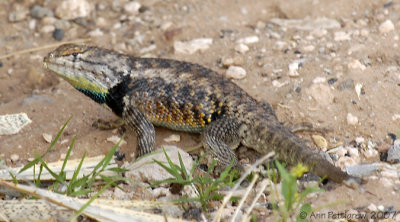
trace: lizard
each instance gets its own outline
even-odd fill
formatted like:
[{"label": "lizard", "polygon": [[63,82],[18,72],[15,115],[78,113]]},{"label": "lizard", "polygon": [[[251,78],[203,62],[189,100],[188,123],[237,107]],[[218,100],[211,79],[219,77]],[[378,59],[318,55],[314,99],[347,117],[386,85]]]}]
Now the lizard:
[{"label": "lizard", "polygon": [[155,143],[155,126],[165,127],[174,130],[202,134],[202,145],[217,158],[221,166],[226,166],[232,161],[235,166],[240,165],[233,149],[241,144],[262,154],[275,151],[277,159],[293,165],[301,163],[307,166],[312,173],[339,183],[350,180],[354,178],[335,166],[324,157],[322,153],[310,148],[299,138],[279,122],[272,107],[269,103],[256,100],[232,81],[214,71],[197,64],[176,60],[156,58],[140,58],[119,53],[115,51],[94,46],[70,44],[64,44],[48,54],[43,61],[44,67],[64,79],[77,89],[98,103],[104,104],[125,122],[136,134],[138,139],[137,146],[138,157],[152,151]]}]

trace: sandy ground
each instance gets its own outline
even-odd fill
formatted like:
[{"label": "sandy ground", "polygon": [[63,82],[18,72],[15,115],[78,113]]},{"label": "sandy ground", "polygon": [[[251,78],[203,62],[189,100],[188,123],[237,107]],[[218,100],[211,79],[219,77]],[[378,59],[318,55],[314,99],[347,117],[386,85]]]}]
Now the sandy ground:
[{"label": "sandy ground", "polygon": [[[323,130],[322,136],[328,141],[328,147],[335,147],[341,144],[345,147],[352,146],[360,153],[356,163],[379,162],[379,154],[366,158],[363,151],[370,148],[382,152],[386,152],[392,142],[386,134],[399,132],[400,59],[398,53],[399,35],[400,3],[377,0],[332,1],[324,0],[272,1],[241,0],[199,1],[156,0],[138,1],[141,5],[139,10],[123,9],[129,1],[89,1],[92,7],[89,14],[79,20],[67,18],[56,10],[61,1],[21,1],[0,1],[0,54],[4,55],[26,49],[58,43],[52,36],[55,27],[65,32],[62,41],[91,38],[89,44],[101,46],[137,56],[171,58],[201,64],[224,75],[228,66],[235,65],[244,68],[247,74],[244,78],[232,80],[256,98],[271,103],[281,121],[289,126],[305,122]],[[42,59],[52,48],[0,59],[0,114],[27,113],[32,122],[17,134],[0,136],[0,157],[13,166],[24,165],[33,155],[33,151],[43,152],[50,145],[43,138],[44,133],[54,136],[69,117],[73,118],[53,150],[46,158],[50,161],[59,160],[74,136],[78,135],[73,157],[80,157],[85,151],[92,156],[106,153],[113,144],[106,139],[114,135],[121,136],[121,130],[100,130],[91,126],[96,119],[113,120],[117,118],[108,109],[100,106],[74,89],[66,82],[45,71],[42,66]],[[343,200],[347,202],[326,209],[338,213],[352,210],[365,211],[372,202],[375,206],[383,205],[385,209],[400,210],[400,198],[397,194],[400,182],[396,171],[395,176],[387,178],[375,173],[360,190],[353,190],[338,184],[312,199],[313,207]],[[199,142],[199,136],[161,129],[157,129],[156,147],[166,144],[174,144],[181,147],[193,146]],[[302,30],[277,24],[271,20],[275,18],[314,21],[323,17],[337,21],[338,27]],[[189,54],[174,51],[174,42],[191,40],[197,38],[211,38],[213,42],[208,49]],[[135,151],[136,141],[135,134],[127,129],[126,144],[120,148],[130,160]],[[34,18],[29,11],[34,5],[40,5],[56,13],[55,17]],[[257,41],[244,43],[249,51],[238,49],[238,39],[256,35]],[[289,65],[297,61],[299,65],[297,77],[289,74]],[[168,143],[163,140],[172,134],[181,134],[181,141]],[[316,148],[310,137],[313,133],[306,132],[298,135],[309,141],[312,148]],[[10,13],[22,12],[19,19],[10,19]],[[388,20],[392,21],[393,27],[380,25]],[[16,153],[19,158],[12,163],[10,156]],[[363,85],[358,96],[355,85]],[[363,138],[365,142],[355,143],[356,138]],[[357,117],[357,121],[349,120],[349,116]]]}]

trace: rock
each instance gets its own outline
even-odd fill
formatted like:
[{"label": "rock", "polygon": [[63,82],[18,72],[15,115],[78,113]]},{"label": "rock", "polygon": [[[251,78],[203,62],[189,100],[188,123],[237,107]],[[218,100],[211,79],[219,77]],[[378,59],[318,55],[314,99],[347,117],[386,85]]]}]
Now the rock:
[{"label": "rock", "polygon": [[44,25],[46,26],[42,26],[39,31],[39,32],[43,33],[47,33],[54,32],[55,30],[55,26],[53,25]]},{"label": "rock", "polygon": [[361,177],[368,176],[377,171],[378,167],[377,168],[376,164],[363,164],[361,165],[357,165],[347,166],[346,169],[347,173],[352,176],[359,177]]},{"label": "rock", "polygon": [[180,135],[178,134],[173,134],[168,137],[163,140],[166,142],[180,142]]},{"label": "rock", "polygon": [[380,24],[379,27],[379,32],[383,34],[386,33],[393,31],[395,27],[394,26],[393,22],[390,20],[386,20],[386,21]]},{"label": "rock", "polygon": [[47,133],[43,133],[42,136],[44,140],[48,143],[51,143],[52,141],[52,135]]},{"label": "rock", "polygon": [[346,167],[355,165],[357,164],[355,160],[352,158],[347,156],[343,156],[338,159],[339,160],[335,162],[335,166],[338,167],[340,167],[342,169],[346,169]]},{"label": "rock", "polygon": [[141,6],[141,4],[135,1],[131,1],[127,3],[124,6],[124,11],[127,13],[135,15],[139,13],[139,10]]},{"label": "rock", "polygon": [[35,5],[30,9],[30,13],[31,17],[38,19],[40,19],[46,16],[49,17],[53,17],[54,15],[53,11],[44,7],[43,7],[39,5]]},{"label": "rock", "polygon": [[245,75],[247,74],[245,69],[239,66],[231,66],[227,69],[226,74],[226,76],[229,78],[237,79],[241,79],[247,76]]},{"label": "rock", "polygon": [[319,135],[313,135],[311,136],[314,142],[317,146],[318,148],[323,149],[327,149],[328,145],[328,144],[327,140],[323,137]]},{"label": "rock", "polygon": [[10,157],[11,161],[14,163],[18,161],[19,159],[19,155],[17,154],[12,154]]},{"label": "rock", "polygon": [[344,80],[338,84],[337,89],[341,91],[345,90],[346,89],[353,89],[354,85],[354,80],[350,79],[345,79],[347,80]]},{"label": "rock", "polygon": [[332,90],[327,84],[319,83],[317,84],[312,84],[307,90],[306,88],[306,93],[314,99],[319,105],[323,106],[327,106],[331,104],[332,104],[334,97]]},{"label": "rock", "polygon": [[303,47],[303,51],[307,52],[311,52],[315,50],[315,46],[311,45],[308,45]]},{"label": "rock", "polygon": [[224,67],[228,67],[233,65],[240,66],[242,63],[243,65],[242,57],[230,57],[226,58],[222,58],[221,63]]},{"label": "rock", "polygon": [[62,19],[67,20],[75,19],[81,17],[85,17],[89,15],[93,9],[93,4],[92,4],[85,0],[65,0],[60,3],[57,7],[55,11],[56,16]]},{"label": "rock", "polygon": [[337,41],[344,41],[351,40],[350,33],[347,33],[343,31],[337,31],[339,32],[335,32],[334,35],[334,40]]},{"label": "rock", "polygon": [[250,37],[241,38],[236,41],[236,42],[240,44],[240,43],[245,44],[250,44],[257,43],[259,40],[260,39],[256,36],[248,36]]},{"label": "rock", "polygon": [[65,30],[56,28],[53,33],[53,38],[58,41],[61,41],[63,39],[64,35],[64,31]]},{"label": "rock", "polygon": [[366,66],[362,64],[361,63],[359,60],[353,59],[352,61],[348,63],[348,68],[353,69],[359,69],[363,71],[366,69]]},{"label": "rock", "polygon": [[287,48],[288,44],[286,42],[282,41],[279,41],[275,42],[275,43],[273,47],[273,49],[278,50],[282,50],[286,48]]},{"label": "rock", "polygon": [[[168,166],[165,155],[163,150],[157,150],[140,158],[135,161],[126,168],[130,170],[125,173],[126,177],[135,181],[152,182],[167,179],[173,176],[152,160],[154,159],[160,161]],[[178,153],[180,153],[184,164],[188,172],[192,169],[193,161],[189,154],[177,147],[173,146],[165,146],[165,150],[167,154],[170,158],[173,163],[179,165]]]},{"label": "rock", "polygon": [[341,27],[340,23],[336,20],[323,17],[322,18],[310,19],[309,18],[305,19],[284,19],[274,18],[270,20],[271,23],[284,27],[288,28],[292,28],[300,30],[311,30],[332,29],[339,28]]},{"label": "rock", "polygon": [[242,43],[241,43],[237,45],[236,44],[235,49],[236,51],[241,53],[243,54],[247,52],[248,50],[249,52],[249,47],[246,45]]},{"label": "rock", "polygon": [[400,143],[396,143],[390,147],[388,151],[388,154],[387,161],[392,163],[396,163],[400,162]]},{"label": "rock", "polygon": [[26,9],[23,5],[17,4],[13,7],[15,7],[15,10],[9,12],[8,19],[11,22],[17,22],[25,20],[29,12],[27,8]]},{"label": "rock", "polygon": [[379,152],[377,150],[373,149],[368,149],[364,151],[363,154],[366,160],[371,161],[379,161]]},{"label": "rock", "polygon": [[367,208],[368,210],[374,212],[378,211],[378,209],[375,204],[371,203]]},{"label": "rock", "polygon": [[199,38],[197,39],[192,39],[194,40],[184,42],[180,41],[175,41],[174,44],[174,49],[176,53],[188,54],[192,54],[198,51],[204,51],[208,49],[213,42],[213,39],[211,38]]},{"label": "rock", "polygon": [[288,75],[291,77],[298,77],[299,75],[298,71],[296,70],[298,70],[301,63],[301,61],[297,60],[295,61],[294,61],[288,65],[288,69],[289,69]]},{"label": "rock", "polygon": [[102,29],[97,28],[96,29],[89,32],[88,35],[92,37],[99,37],[104,35],[103,31],[100,30]]},{"label": "rock", "polygon": [[21,113],[17,114],[12,114],[0,115],[0,135],[10,135],[18,133],[21,129],[32,122],[29,118],[26,113]]},{"label": "rock", "polygon": [[[109,142],[116,144],[121,140],[121,138],[115,135],[112,136],[107,138],[106,141]],[[124,140],[123,139],[120,143],[120,146],[127,144],[128,143]]]},{"label": "rock", "polygon": [[384,187],[389,188],[393,187],[394,186],[393,181],[394,180],[384,177],[383,177],[379,179],[379,181]]},{"label": "rock", "polygon": [[290,83],[288,81],[282,82],[277,81],[279,80],[273,80],[272,83],[273,86],[279,88],[288,84]]},{"label": "rock", "polygon": [[350,125],[354,125],[358,124],[358,117],[353,115],[354,114],[348,113],[346,119],[348,124]]}]

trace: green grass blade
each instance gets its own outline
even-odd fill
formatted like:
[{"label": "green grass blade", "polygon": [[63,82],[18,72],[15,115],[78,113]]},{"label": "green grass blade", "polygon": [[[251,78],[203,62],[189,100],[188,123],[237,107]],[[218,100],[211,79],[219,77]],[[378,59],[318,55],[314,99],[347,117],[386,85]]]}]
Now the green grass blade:
[{"label": "green grass blade", "polygon": [[61,170],[61,172],[63,172],[66,166],[67,162],[69,158],[73,148],[75,144],[76,138],[77,137],[76,134],[73,138],[71,143],[68,149],[64,160],[63,163]]}]

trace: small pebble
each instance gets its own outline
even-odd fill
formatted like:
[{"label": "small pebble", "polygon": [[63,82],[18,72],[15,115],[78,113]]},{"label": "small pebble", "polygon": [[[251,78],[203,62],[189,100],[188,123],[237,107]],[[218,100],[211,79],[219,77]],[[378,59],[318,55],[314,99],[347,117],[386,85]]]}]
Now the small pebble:
[{"label": "small pebble", "polygon": [[299,74],[297,70],[299,69],[300,61],[295,61],[291,63],[288,66],[289,71],[288,75],[291,77],[298,77],[299,75]]},{"label": "small pebble", "polygon": [[379,27],[379,32],[383,34],[386,33],[393,31],[395,27],[394,26],[393,22],[390,20],[386,20],[386,21],[380,24]]},{"label": "small pebble", "polygon": [[348,64],[348,68],[355,69],[359,69],[363,71],[366,69],[366,66],[362,64],[359,60],[353,59],[355,60],[353,60],[349,63]]},{"label": "small pebble", "polygon": [[[400,144],[395,142],[394,145],[392,145],[389,149],[387,153],[388,157],[387,155],[387,161],[392,163],[396,163],[400,162]],[[398,141],[397,139],[396,141]]]},{"label": "small pebble", "polygon": [[[106,140],[109,142],[113,142],[111,143],[117,144],[121,139],[121,138],[115,135],[114,135],[110,137],[109,136]],[[120,146],[121,146],[127,143],[125,140],[123,140],[120,142]]]},{"label": "small pebble", "polygon": [[10,157],[11,161],[14,163],[18,161],[19,159],[19,155],[17,154],[12,154]]},{"label": "small pebble", "polygon": [[337,31],[339,32],[335,32],[334,35],[334,40],[337,41],[344,41],[351,40],[350,33],[347,33],[343,31]]},{"label": "small pebble", "polygon": [[385,209],[386,208],[382,205],[378,205],[377,208],[378,210],[383,212]]},{"label": "small pebble", "polygon": [[249,44],[253,44],[258,42],[259,40],[260,39],[256,36],[248,36],[250,37],[241,38],[237,40],[237,43]]},{"label": "small pebble", "polygon": [[314,142],[317,146],[318,148],[323,149],[327,149],[328,145],[328,144],[327,140],[323,137],[319,135],[313,135],[311,136]]},{"label": "small pebble", "polygon": [[338,82],[338,78],[334,77],[332,78],[331,78],[327,81],[329,85],[333,85],[337,80]]},{"label": "small pebble", "polygon": [[347,116],[347,123],[350,125],[354,125],[358,124],[358,117],[353,115],[354,114],[348,113]]},{"label": "small pebble", "polygon": [[287,48],[288,44],[286,42],[282,41],[279,41],[275,42],[275,43],[273,47],[273,49],[278,50],[279,50],[279,51],[284,49]]},{"label": "small pebble", "polygon": [[243,54],[247,52],[248,50],[249,52],[249,47],[246,45],[242,43],[241,43],[237,45],[236,44],[235,49],[236,51],[241,53]]},{"label": "small pebble", "polygon": [[167,142],[180,142],[181,139],[179,134],[173,134],[171,135],[166,138],[164,138],[164,141]]},{"label": "small pebble", "polygon": [[98,28],[96,28],[96,29],[89,32],[88,35],[92,37],[99,37],[104,35],[103,31],[102,31]]},{"label": "small pebble", "polygon": [[350,79],[346,79],[344,80],[337,85],[337,89],[341,91],[345,90],[346,89],[353,89],[354,85],[354,80]]},{"label": "small pebble", "polygon": [[93,9],[93,4],[92,4],[85,0],[69,0],[67,1],[61,1],[61,2],[57,7],[55,11],[56,16],[59,18],[66,20],[70,20],[75,19],[81,17],[85,17],[89,15]]},{"label": "small pebble", "polygon": [[35,5],[30,9],[30,13],[31,17],[38,19],[40,19],[46,16],[51,17],[55,16],[54,15],[53,11],[44,7],[43,7],[39,5]]},{"label": "small pebble", "polygon": [[290,83],[288,81],[282,82],[281,82],[277,80],[273,80],[272,83],[273,86],[279,88],[288,84]]},{"label": "small pebble", "polygon": [[130,14],[138,14],[140,7],[141,9],[141,4],[135,1],[131,1],[127,3],[124,6],[124,11]]},{"label": "small pebble", "polygon": [[237,79],[241,79],[247,76],[245,75],[247,74],[245,69],[239,66],[231,66],[227,69],[226,74],[226,76],[229,78]]},{"label": "small pebble", "polygon": [[43,33],[47,33],[54,32],[55,30],[55,26],[53,25],[44,25],[46,26],[42,26],[40,29],[40,32]]},{"label": "small pebble", "polygon": [[0,61],[0,68],[3,67],[3,62]]},{"label": "small pebble", "polygon": [[64,35],[64,31],[65,30],[61,29],[56,28],[53,33],[53,35],[52,35],[55,40],[60,41],[63,39]]},{"label": "small pebble", "polygon": [[372,203],[366,208],[372,212],[377,212],[378,209],[375,204]]},{"label": "small pebble", "polygon": [[27,16],[28,12],[26,9],[22,8],[20,9],[15,10],[17,11],[11,11],[8,16],[8,20],[11,22],[19,22],[25,20]]},{"label": "small pebble", "polygon": [[188,41],[183,42],[181,41],[175,41],[174,44],[174,49],[176,53],[188,54],[192,54],[198,51],[204,51],[208,49],[213,42],[213,39],[211,38],[197,38],[199,39],[195,39]]},{"label": "small pebble", "polygon": [[52,141],[52,135],[51,134],[43,133],[42,136],[44,140],[48,143],[51,143]]},{"label": "small pebble", "polygon": [[[379,179],[379,182],[385,187],[389,188],[394,186],[393,180],[385,177],[383,177]],[[378,208],[380,211],[379,207],[378,205]]]}]

